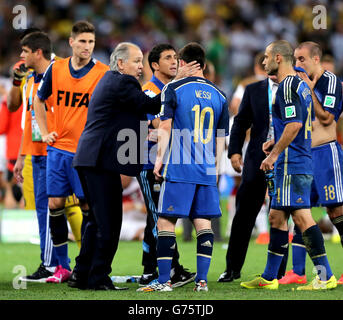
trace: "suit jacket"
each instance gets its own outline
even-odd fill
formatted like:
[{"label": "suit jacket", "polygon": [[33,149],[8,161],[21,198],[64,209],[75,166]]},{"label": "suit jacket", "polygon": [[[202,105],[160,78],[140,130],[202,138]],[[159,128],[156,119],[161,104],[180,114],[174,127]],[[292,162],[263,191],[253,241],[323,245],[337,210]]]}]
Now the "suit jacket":
[{"label": "suit jacket", "polygon": [[242,150],[246,135],[246,131],[251,127],[250,140],[247,149],[244,161],[243,174],[243,178],[247,176],[253,179],[259,171],[259,168],[265,156],[264,152],[262,150],[262,145],[266,140],[269,128],[269,115],[268,92],[268,79],[267,79],[250,84],[246,87],[239,109],[238,113],[234,119],[234,122],[231,130],[228,151],[228,157],[230,158],[234,153],[242,154]]},{"label": "suit jacket", "polygon": [[96,167],[131,176],[137,176],[142,168],[141,153],[141,149],[147,133],[147,126],[143,133],[140,124],[146,124],[146,113],[156,114],[160,111],[161,105],[160,94],[153,98],[148,97],[142,90],[140,84],[133,76],[122,74],[116,71],[108,71],[98,83],[93,93],[89,104],[87,120],[85,127],[79,141],[77,149],[73,162],[74,167]]}]

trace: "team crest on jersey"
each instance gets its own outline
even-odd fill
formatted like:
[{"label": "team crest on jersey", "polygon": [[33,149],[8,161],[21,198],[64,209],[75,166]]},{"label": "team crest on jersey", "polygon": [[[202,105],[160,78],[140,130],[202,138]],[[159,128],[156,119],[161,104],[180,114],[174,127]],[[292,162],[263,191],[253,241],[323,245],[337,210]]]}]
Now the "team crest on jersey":
[{"label": "team crest on jersey", "polygon": [[326,95],[324,101],[324,107],[333,108],[334,108],[335,105],[335,101],[336,97],[332,96]]},{"label": "team crest on jersey", "polygon": [[294,105],[290,106],[287,106],[285,109],[285,117],[287,118],[291,118],[296,116],[296,112],[295,107]]}]

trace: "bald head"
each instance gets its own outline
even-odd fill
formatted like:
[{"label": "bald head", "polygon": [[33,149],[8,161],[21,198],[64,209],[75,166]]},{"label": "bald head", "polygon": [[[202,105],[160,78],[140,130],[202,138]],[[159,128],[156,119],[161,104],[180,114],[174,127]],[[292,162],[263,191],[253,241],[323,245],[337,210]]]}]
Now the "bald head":
[{"label": "bald head", "polygon": [[268,45],[265,51],[263,63],[265,70],[269,76],[277,75],[279,68],[281,64],[290,67],[292,67],[294,63],[293,49],[291,45],[288,41],[284,40],[277,40]]},{"label": "bald head", "polygon": [[284,40],[278,40],[273,42],[268,46],[270,49],[270,51],[274,58],[277,54],[278,54],[282,56],[284,61],[287,61],[292,63],[293,65],[294,59],[294,51],[291,45],[288,41]]}]

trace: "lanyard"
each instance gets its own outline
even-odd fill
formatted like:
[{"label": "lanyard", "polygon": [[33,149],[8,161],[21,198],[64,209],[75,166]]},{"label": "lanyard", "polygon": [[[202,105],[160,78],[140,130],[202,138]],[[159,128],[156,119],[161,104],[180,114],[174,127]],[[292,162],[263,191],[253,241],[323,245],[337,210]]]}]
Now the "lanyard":
[{"label": "lanyard", "polygon": [[274,139],[274,130],[272,118],[272,105],[273,101],[272,96],[272,89],[268,80],[268,96],[269,114],[269,127],[267,137],[267,141]]},{"label": "lanyard", "polygon": [[33,96],[32,98],[33,94],[34,82],[31,87],[31,88],[28,101],[28,107],[31,108],[31,107],[33,103],[32,104]]},{"label": "lanyard", "polygon": [[270,116],[272,113],[272,104],[273,102],[272,99],[273,101],[272,96],[272,89],[268,80],[268,96],[269,112]]}]

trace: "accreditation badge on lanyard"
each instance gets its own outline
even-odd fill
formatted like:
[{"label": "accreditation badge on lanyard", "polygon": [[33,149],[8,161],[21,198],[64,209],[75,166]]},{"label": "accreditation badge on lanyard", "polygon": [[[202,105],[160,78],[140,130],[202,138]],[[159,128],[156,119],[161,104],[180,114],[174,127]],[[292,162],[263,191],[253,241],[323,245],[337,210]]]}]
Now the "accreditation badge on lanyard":
[{"label": "accreditation badge on lanyard", "polygon": [[273,102],[272,93],[272,89],[269,83],[268,84],[268,95],[269,113],[269,129],[267,137],[267,141],[275,139],[274,138],[274,130],[272,118],[272,106]]},{"label": "accreditation badge on lanyard", "polygon": [[32,103],[33,97],[33,91],[34,83],[31,87],[30,93],[28,101],[28,108],[31,109],[31,122],[32,140],[34,142],[41,142],[42,140],[41,133],[37,122],[35,117],[35,113],[32,107],[33,101]]}]

